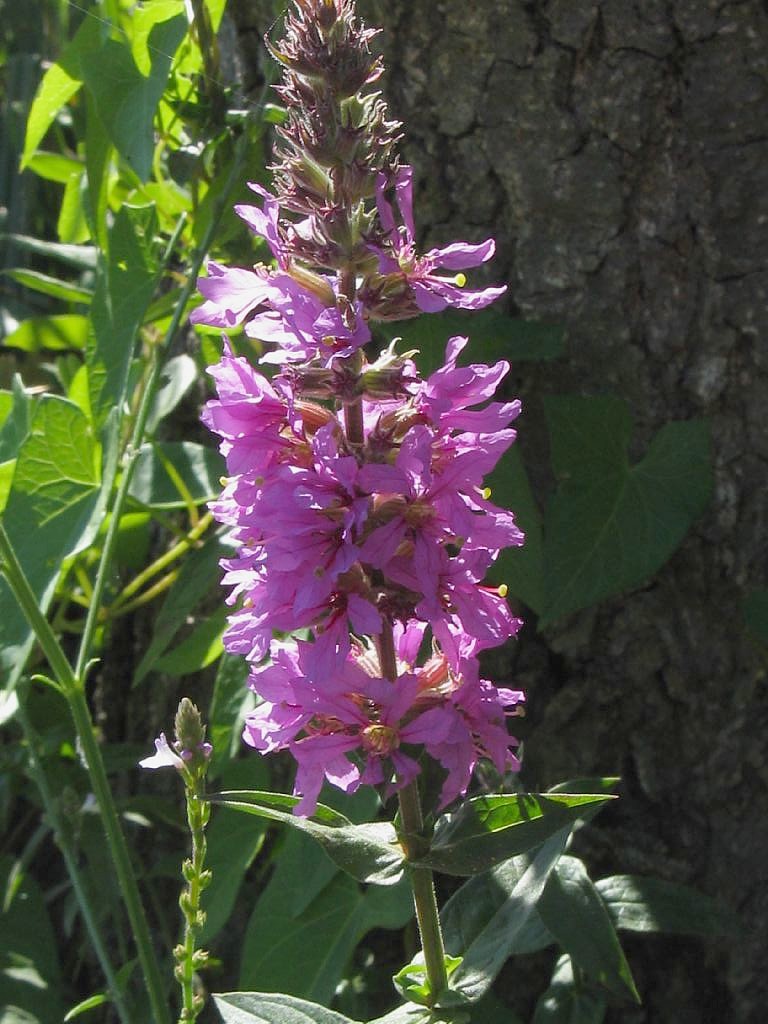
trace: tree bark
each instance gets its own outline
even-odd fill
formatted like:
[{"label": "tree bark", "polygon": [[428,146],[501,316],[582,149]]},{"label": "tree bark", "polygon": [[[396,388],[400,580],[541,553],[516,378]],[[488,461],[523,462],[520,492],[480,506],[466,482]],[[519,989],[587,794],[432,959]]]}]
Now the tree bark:
[{"label": "tree bark", "polygon": [[[486,279],[509,281],[512,310],[568,326],[567,356],[556,362],[516,367],[514,385],[525,401],[520,442],[541,497],[551,483],[544,472],[541,398],[548,393],[614,394],[630,402],[641,447],[667,420],[706,416],[712,425],[716,486],[711,506],[667,565],[647,584],[538,634],[531,627],[517,647],[515,685],[523,684],[530,696],[525,781],[531,788],[586,774],[622,774],[622,804],[580,835],[580,847],[595,875],[632,871],[697,885],[743,916],[736,936],[726,941],[640,938],[627,944],[645,1005],[639,1009],[612,1008],[609,1021],[762,1024],[768,1002],[768,855],[768,711],[765,652],[748,635],[740,607],[745,595],[766,584],[766,544],[768,432],[765,427],[768,315],[768,8],[763,0],[726,3],[702,0],[359,0],[365,20],[385,27],[380,42],[389,70],[384,84],[394,112],[406,125],[404,156],[417,170],[417,217],[423,244],[496,236],[499,251]],[[271,4],[263,3],[261,25],[268,27]]]}]

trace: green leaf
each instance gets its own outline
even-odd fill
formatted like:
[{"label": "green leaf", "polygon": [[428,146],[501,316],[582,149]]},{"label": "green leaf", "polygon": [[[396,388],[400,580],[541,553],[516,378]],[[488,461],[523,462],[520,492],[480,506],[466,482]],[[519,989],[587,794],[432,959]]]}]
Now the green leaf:
[{"label": "green leaf", "polygon": [[[12,1005],[30,1013],[44,1021],[60,1020],[63,1013],[61,998],[61,980],[56,942],[42,892],[30,875],[24,874],[21,879],[8,906],[0,916],[0,1006]],[[0,892],[6,891],[8,875],[14,868],[13,859],[5,856],[0,859]]]},{"label": "green leaf", "polygon": [[85,17],[76,34],[59,59],[44,75],[32,104],[27,122],[24,149],[21,161],[22,170],[26,167],[59,111],[79,89],[82,83],[82,69],[84,60],[99,47],[110,26],[99,18]]},{"label": "green leaf", "polygon": [[[440,916],[446,950],[453,955],[459,955],[470,946],[509,897],[528,866],[529,859],[525,854],[505,861],[488,871],[471,878],[455,891],[442,908]],[[544,925],[537,911],[533,910],[528,916],[525,924],[516,934],[508,949],[508,956],[519,955],[536,952],[553,944],[555,940]]]},{"label": "green leaf", "polygon": [[544,554],[541,515],[533,496],[519,450],[514,445],[505,454],[487,482],[492,490],[492,499],[499,507],[513,510],[516,522],[526,535],[523,547],[511,547],[503,550],[489,571],[490,582],[508,585],[509,594],[524,603],[535,612],[540,613],[544,602]]},{"label": "green leaf", "polygon": [[286,1024],[349,1024],[348,1018],[317,1004],[286,995],[278,994],[247,992],[213,995],[213,1001],[223,1024]]},{"label": "green leaf", "polygon": [[157,509],[185,508],[186,500],[174,477],[178,475],[187,493],[197,505],[215,498],[221,489],[221,477],[226,471],[224,460],[215,449],[191,442],[153,442],[143,446],[139,454],[130,490],[130,496],[146,507]]},{"label": "green leaf", "polygon": [[458,335],[470,337],[470,344],[463,354],[462,363],[483,362],[504,359],[510,362],[550,360],[558,357],[563,352],[564,332],[563,327],[514,318],[492,309],[479,311],[448,310],[441,313],[402,322],[380,325],[380,331],[389,340],[400,337],[403,341],[402,349],[417,348],[421,355],[416,359],[420,370],[425,377],[443,364],[446,345],[449,338]]},{"label": "green leaf", "polygon": [[29,432],[36,401],[25,389],[20,376],[15,374],[12,384],[12,392],[2,392],[6,405],[10,398],[10,409],[5,416],[0,427],[0,461],[4,462],[17,456],[23,443]]},{"label": "green leaf", "polygon": [[[226,924],[236,900],[246,872],[263,845],[268,822],[257,822],[224,807],[217,809],[206,832],[207,842],[206,864],[213,872],[212,882],[203,893],[203,907],[206,913],[206,920],[198,935],[198,945],[208,945]],[[251,758],[230,765],[225,777],[227,785],[238,785],[245,781],[267,784],[268,773],[264,760]]]},{"label": "green leaf", "polygon": [[171,675],[177,678],[197,672],[212,664],[223,652],[222,634],[226,626],[227,607],[223,605],[210,615],[202,619],[188,636],[178,645],[158,658],[154,666],[155,670]]},{"label": "green leaf", "polygon": [[[417,955],[418,960],[403,967],[392,979],[394,986],[403,998],[411,1002],[427,1007],[434,1003],[432,987],[422,952]],[[443,959],[447,977],[450,978],[462,961],[461,956],[453,956],[446,954]]]},{"label": "green leaf", "polygon": [[305,833],[318,843],[339,867],[357,880],[387,886],[395,884],[402,875],[404,859],[393,825],[388,822],[375,822],[363,825],[354,825],[344,816],[319,803],[315,814],[310,818],[294,815],[291,811],[299,802],[299,798],[266,792],[241,790],[223,792],[210,797],[213,802],[288,825]]},{"label": "green leaf", "polygon": [[158,659],[170,646],[176,634],[200,600],[207,594],[218,575],[218,563],[225,550],[217,538],[211,538],[203,547],[188,554],[175,581],[167,593],[165,601],[157,617],[153,637],[135,672],[133,683],[137,686],[154,667]]},{"label": "green leaf", "polygon": [[271,989],[322,1002],[330,1002],[356,946],[366,933],[376,927],[400,928],[413,916],[411,893],[406,881],[385,890],[375,886],[364,890],[349,876],[339,873],[299,915],[294,914],[286,897],[290,884],[300,884],[300,879],[288,879],[278,859],[278,867],[269,885],[260,898],[247,929],[243,949],[240,985]]},{"label": "green leaf", "polygon": [[63,244],[18,234],[9,234],[2,237],[13,242],[14,247],[24,250],[61,263],[80,271],[86,271],[95,269],[97,264],[97,250],[94,246]]},{"label": "green leaf", "polygon": [[616,927],[621,929],[642,932],[658,932],[709,937],[730,933],[736,925],[731,914],[710,897],[690,887],[654,878],[629,875],[617,875],[597,881],[595,887]]},{"label": "green leaf", "polygon": [[85,346],[88,330],[88,321],[86,317],[72,314],[65,314],[56,316],[31,318],[21,323],[17,329],[3,339],[3,346],[16,348],[29,352],[38,352],[45,349],[52,350],[82,350]]},{"label": "green leaf", "polygon": [[549,988],[543,994],[537,1003],[532,1024],[603,1024],[607,1007],[606,1000],[603,994],[576,982],[570,958],[566,955],[558,959]]},{"label": "green leaf", "polygon": [[169,360],[162,369],[161,382],[150,413],[147,424],[147,432],[152,435],[161,421],[174,410],[193,385],[200,379],[195,361],[189,355],[183,354]]},{"label": "green leaf", "polygon": [[107,134],[118,151],[127,161],[143,182],[150,176],[154,148],[153,123],[156,108],[165,87],[174,53],[186,33],[186,18],[180,14],[152,27],[147,48],[150,54],[151,70],[145,78],[135,63],[129,46],[110,38],[105,41],[99,50],[92,52],[83,67],[84,81],[93,98],[96,112]]},{"label": "green leaf", "polygon": [[225,653],[222,657],[216,677],[208,715],[208,736],[213,747],[212,763],[209,772],[209,777],[218,776],[236,754],[240,746],[240,737],[245,716],[254,704],[254,695],[246,686],[249,670],[248,662],[243,658],[230,655]]},{"label": "green leaf", "polygon": [[[46,395],[39,403],[27,438],[21,446],[11,489],[3,516],[4,524],[19,560],[44,611],[49,605],[63,560],[87,546],[96,534],[103,516],[105,495],[100,483],[99,448],[88,420],[79,408],[68,400]],[[0,583],[0,601],[3,611],[0,621],[0,668],[6,668],[11,683],[19,677],[33,640],[22,613],[3,579]]]},{"label": "green leaf", "polygon": [[745,620],[750,633],[758,640],[768,645],[768,590],[763,589],[754,591],[744,598],[742,607]]},{"label": "green leaf", "polygon": [[461,1005],[466,1002],[477,1002],[488,991],[535,910],[550,874],[562,853],[571,828],[565,828],[549,838],[529,860],[527,865],[509,890],[504,901],[466,949],[461,951],[464,958],[451,979],[450,989],[438,1000],[441,1006]]},{"label": "green leaf", "polygon": [[95,423],[101,427],[112,408],[122,408],[128,382],[128,376],[137,332],[154,291],[158,266],[155,251],[155,217],[151,208],[132,209],[122,206],[109,233],[109,255],[100,257],[96,287],[91,314],[93,330],[86,348],[91,406]]},{"label": "green leaf", "polygon": [[85,165],[80,160],[54,152],[36,151],[27,162],[26,167],[43,179],[66,185],[72,176],[82,174]]},{"label": "green leaf", "polygon": [[73,302],[87,305],[91,303],[93,293],[88,289],[62,281],[49,275],[37,271],[18,268],[14,268],[3,272],[20,284],[36,292],[56,298],[66,302]]},{"label": "green leaf", "polygon": [[638,1003],[640,999],[630,970],[609,915],[581,860],[570,856],[562,856],[550,877],[537,908],[544,924],[576,966],[619,998],[631,999]]},{"label": "green leaf", "polygon": [[98,993],[78,1003],[67,1012],[63,1019],[65,1024],[92,1009],[96,1008],[110,1001],[106,993]]},{"label": "green leaf", "polygon": [[438,822],[429,854],[420,862],[436,870],[455,875],[477,874],[506,859],[533,849],[565,826],[571,824],[585,812],[614,798],[609,794],[517,794],[481,796],[464,802],[456,813],[442,817]]},{"label": "green leaf", "polygon": [[626,404],[619,399],[563,397],[544,400],[550,433],[553,469],[562,482],[546,513],[545,528],[545,599],[541,621],[544,625],[644,581],[660,568],[680,543],[694,520],[703,512],[710,498],[711,480],[708,425],[701,420],[667,423],[655,436],[644,458],[633,466],[627,456],[631,422]]}]

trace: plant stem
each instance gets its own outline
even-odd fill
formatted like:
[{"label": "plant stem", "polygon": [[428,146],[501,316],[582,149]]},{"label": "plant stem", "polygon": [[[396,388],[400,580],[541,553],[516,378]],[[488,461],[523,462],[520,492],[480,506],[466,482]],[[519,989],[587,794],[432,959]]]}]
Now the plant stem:
[{"label": "plant stem", "polygon": [[[408,864],[408,873],[412,887],[419,931],[431,995],[430,1006],[434,1004],[448,985],[444,947],[432,872],[431,869]],[[429,841],[423,834],[423,821],[417,783],[416,779],[398,792],[402,831],[400,838],[408,861],[417,859],[428,851]]]},{"label": "plant stem", "polygon": [[90,902],[66,828],[61,819],[55,799],[49,787],[45,772],[37,751],[37,737],[29,721],[23,700],[19,700],[18,714],[30,754],[30,773],[39,790],[47,818],[64,861],[90,941],[105,977],[112,1001],[122,1024],[132,1024],[130,1015],[99,929],[97,919]]},{"label": "plant stem", "polygon": [[142,588],[144,584],[154,576],[158,574],[184,554],[197,542],[213,521],[212,513],[206,513],[192,529],[176,544],[142,571],[122,590],[109,611],[114,613]]},{"label": "plant stem", "polygon": [[185,1024],[195,1021],[202,1007],[202,999],[194,993],[194,981],[195,967],[208,958],[201,950],[196,953],[196,937],[205,920],[205,914],[200,908],[200,897],[205,884],[204,866],[207,844],[204,832],[211,809],[202,792],[203,782],[197,777],[193,783],[187,785],[187,818],[192,840],[192,858],[184,864],[184,874],[189,887],[180,900],[185,919],[184,942],[176,951],[177,962],[176,975],[182,990],[183,1007],[178,1024]]},{"label": "plant stem", "polygon": [[[445,962],[445,954],[432,871],[428,868],[417,866],[412,862],[420,860],[429,850],[429,840],[425,834],[417,779],[402,788],[398,793],[401,829],[399,837],[405,853],[414,900],[419,931],[431,995],[430,1006],[434,1004],[448,984]],[[397,660],[391,624],[384,622],[378,645],[382,675],[397,683]]]}]

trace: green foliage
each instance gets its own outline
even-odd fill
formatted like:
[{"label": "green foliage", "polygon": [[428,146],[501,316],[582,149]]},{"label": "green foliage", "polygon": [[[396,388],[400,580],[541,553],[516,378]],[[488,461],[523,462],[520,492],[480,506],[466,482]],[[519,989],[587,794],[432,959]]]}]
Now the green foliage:
[{"label": "green foliage", "polygon": [[524,794],[484,796],[465,801],[454,814],[445,816],[438,821],[429,853],[421,862],[436,870],[455,875],[478,874],[509,858],[533,849],[584,814],[586,810],[596,807],[613,798],[608,794]]},{"label": "green foliage", "polygon": [[298,798],[275,793],[252,791],[232,791],[219,793],[214,799],[219,804],[287,825],[304,833],[317,842],[340,868],[359,881],[391,886],[399,881],[403,868],[403,853],[397,841],[394,827],[388,822],[374,822],[363,825],[353,825],[347,817],[320,803],[312,817],[303,817],[292,814],[292,810],[299,802]]},{"label": "green foliage", "polygon": [[258,1021],[264,1024],[348,1024],[348,1019],[323,1007],[305,1000],[281,994],[232,992],[214,996],[214,1003],[223,1024],[253,1024]]}]

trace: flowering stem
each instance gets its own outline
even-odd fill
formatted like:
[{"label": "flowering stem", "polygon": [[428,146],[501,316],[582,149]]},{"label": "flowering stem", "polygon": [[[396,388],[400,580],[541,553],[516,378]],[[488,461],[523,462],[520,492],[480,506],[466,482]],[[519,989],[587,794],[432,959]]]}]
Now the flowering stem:
[{"label": "flowering stem", "polygon": [[179,901],[185,919],[184,940],[174,951],[177,964],[175,973],[181,987],[183,1004],[178,1024],[187,1024],[195,1021],[203,1006],[204,999],[194,991],[195,970],[205,965],[208,957],[204,950],[196,950],[196,938],[205,921],[205,914],[200,908],[201,893],[210,880],[210,873],[204,869],[207,844],[204,831],[209,819],[210,807],[203,794],[204,783],[200,776],[185,773],[187,818],[192,840],[192,857],[184,862],[183,873],[188,884]]},{"label": "flowering stem", "polygon": [[[432,871],[409,862],[408,873],[411,884],[430,991],[430,1006],[434,1004],[448,984],[444,949]],[[408,862],[418,861],[429,850],[429,840],[424,834],[424,825],[417,780],[413,780],[398,792],[401,826],[400,839]],[[396,683],[397,679],[397,662],[391,625],[385,621],[379,640],[379,652],[382,674]]]}]

